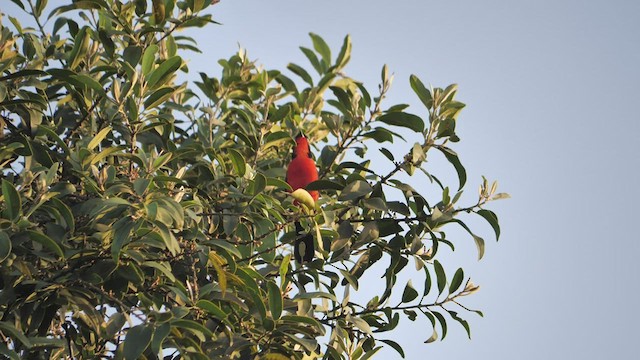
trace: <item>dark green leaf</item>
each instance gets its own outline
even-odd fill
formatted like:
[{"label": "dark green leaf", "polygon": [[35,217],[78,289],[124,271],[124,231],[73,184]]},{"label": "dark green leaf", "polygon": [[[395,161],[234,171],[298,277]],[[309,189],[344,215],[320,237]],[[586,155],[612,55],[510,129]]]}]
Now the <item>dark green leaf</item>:
[{"label": "dark green leaf", "polygon": [[314,190],[341,190],[345,187],[344,186],[338,183],[328,180],[317,180],[305,186],[305,189],[309,191]]},{"label": "dark green leaf", "polygon": [[5,321],[0,321],[0,329],[3,333],[8,334],[10,338],[17,340],[28,348],[30,348],[32,345],[28,338],[24,334],[23,332],[17,329],[14,325],[9,322]]},{"label": "dark green leaf", "polygon": [[380,148],[379,151],[383,153],[383,155],[392,162],[396,161],[393,155],[388,149],[384,148]]},{"label": "dark green leaf", "polygon": [[242,257],[242,256],[237,247],[233,245],[226,241],[213,239],[215,240],[210,240],[205,242],[204,244],[209,245],[211,245],[219,248],[225,250],[231,254],[239,258]]},{"label": "dark green leaf", "polygon": [[136,67],[140,61],[142,54],[142,47],[134,45],[133,46],[129,46],[123,50],[123,57],[126,62],[131,65],[132,69]]},{"label": "dark green leaf", "polygon": [[411,280],[409,280],[404,289],[402,296],[402,302],[405,303],[411,302],[417,298],[418,294],[417,290],[413,287]]},{"label": "dark green leaf", "polygon": [[125,360],[135,360],[140,358],[140,356],[150,344],[153,333],[153,329],[143,324],[132,327],[128,330],[124,342],[123,353]]},{"label": "dark green leaf", "polygon": [[87,26],[83,26],[80,30],[75,37],[74,42],[74,46],[70,54],[68,59],[69,69],[74,69],[83,61],[88,49],[90,40],[90,34]]},{"label": "dark green leaf", "polygon": [[457,315],[457,312],[447,310],[449,314],[453,319],[457,321],[463,326],[467,333],[469,339],[471,339],[470,327],[467,321],[461,318]]},{"label": "dark green leaf", "polygon": [[11,240],[10,239],[6,232],[0,230],[0,263],[1,263],[10,255],[12,248]]},{"label": "dark green leaf", "polygon": [[112,257],[116,263],[118,263],[121,251],[123,247],[130,239],[130,235],[135,225],[135,224],[129,217],[125,217],[120,219],[113,225],[114,231],[113,241],[111,245],[111,253]]},{"label": "dark green leaf", "polygon": [[287,66],[288,69],[294,73],[299,76],[306,82],[310,85],[313,86],[313,81],[311,77],[306,70],[305,70],[301,67],[293,63],[289,63]]},{"label": "dark green leaf", "polygon": [[388,130],[381,127],[376,127],[373,131],[365,133],[362,136],[374,139],[375,140],[379,143],[382,143],[386,141],[393,143],[393,133],[392,133]]},{"label": "dark green leaf", "polygon": [[30,239],[41,244],[46,248],[52,251],[61,258],[64,259],[64,253],[60,245],[48,236],[40,232],[35,231],[31,230],[27,230],[27,233]]},{"label": "dark green leaf", "polygon": [[454,222],[455,222],[462,226],[472,237],[477,247],[478,253],[478,260],[481,260],[484,254],[485,250],[485,244],[484,240],[480,237],[474,234],[466,224],[462,221],[454,218],[449,221]]},{"label": "dark green leaf", "polygon": [[370,184],[366,181],[362,180],[356,180],[356,181],[349,183],[342,191],[338,199],[341,201],[346,201],[356,199],[361,197],[371,192],[373,189]]},{"label": "dark green leaf", "polygon": [[497,215],[493,212],[489,210],[485,209],[481,209],[477,211],[477,214],[481,216],[490,224],[494,231],[496,235],[496,240],[499,240],[500,232],[500,227],[498,221]]},{"label": "dark green leaf", "polygon": [[268,295],[269,309],[271,313],[274,320],[279,319],[282,313],[283,307],[283,301],[282,294],[280,289],[276,283],[272,281],[267,282],[268,291]]},{"label": "dark green leaf", "polygon": [[147,78],[147,84],[149,88],[155,88],[164,85],[169,79],[182,65],[182,60],[180,56],[174,56],[162,62],[156,69],[152,71]]},{"label": "dark green leaf", "polygon": [[232,148],[229,148],[228,151],[229,157],[231,158],[232,164],[238,176],[244,176],[246,169],[245,160],[241,153],[236,150]]},{"label": "dark green leaf", "polygon": [[432,286],[431,277],[430,273],[427,267],[423,267],[425,274],[425,280],[423,296],[427,296]]},{"label": "dark green leaf", "polygon": [[451,281],[449,289],[449,293],[451,294],[458,290],[464,278],[464,272],[462,268],[458,268]]},{"label": "dark green leaf", "polygon": [[309,34],[312,39],[313,44],[314,48],[321,56],[323,61],[327,66],[331,64],[331,51],[329,47],[325,41],[318,35],[313,33]]},{"label": "dark green leaf", "polygon": [[405,356],[403,349],[397,342],[390,340],[382,339],[380,341],[390,346],[399,353],[404,360]]},{"label": "dark green leaf", "polygon": [[163,103],[173,95],[176,89],[172,87],[161,87],[155,91],[145,99],[144,104],[145,109],[150,109],[154,108]]},{"label": "dark green leaf", "polygon": [[323,70],[317,57],[315,53],[311,50],[305,47],[300,47],[300,48],[306,57],[307,57],[314,68],[318,73],[318,74],[322,74]]},{"label": "dark green leaf", "polygon": [[444,269],[438,260],[434,260],[434,266],[436,275],[437,283],[439,294],[441,294],[445,288],[447,279],[446,280],[446,275]]},{"label": "dark green leaf", "polygon": [[457,172],[459,180],[459,186],[458,190],[462,189],[466,182],[467,177],[465,168],[464,168],[459,159],[457,153],[447,147],[441,146],[442,147],[437,147],[445,156],[447,159],[454,167]]},{"label": "dark green leaf", "polygon": [[397,111],[388,112],[380,116],[378,120],[389,125],[398,126],[408,128],[415,132],[420,133],[424,130],[424,121],[419,117],[415,115],[408,113]]},{"label": "dark green leaf", "polygon": [[416,75],[410,75],[410,84],[413,90],[417,95],[425,106],[430,110],[433,106],[433,99],[431,93],[424,85]]},{"label": "dark green leaf", "polygon": [[170,323],[166,322],[156,327],[153,333],[152,340],[150,345],[151,347],[151,351],[155,354],[159,353],[161,348],[162,343],[169,333],[171,329]]},{"label": "dark green leaf", "polygon": [[85,86],[95,91],[97,95],[101,96],[105,96],[106,94],[101,84],[97,81],[91,77],[90,77],[86,75],[81,74],[77,75],[72,75],[71,77],[72,79],[81,83]]},{"label": "dark green leaf", "polygon": [[212,302],[207,300],[202,299],[197,301],[196,306],[206,311],[211,315],[212,315],[221,320],[226,319],[227,315],[221,308]]},{"label": "dark green leaf", "polygon": [[8,180],[2,179],[2,193],[5,206],[3,213],[4,218],[8,219],[12,221],[16,221],[22,214],[22,204],[20,196],[15,187]]},{"label": "dark green leaf", "polygon": [[435,311],[434,311],[430,314],[433,314],[440,324],[442,329],[442,334],[441,341],[442,339],[443,341],[447,334],[447,324],[445,319],[443,315]]}]

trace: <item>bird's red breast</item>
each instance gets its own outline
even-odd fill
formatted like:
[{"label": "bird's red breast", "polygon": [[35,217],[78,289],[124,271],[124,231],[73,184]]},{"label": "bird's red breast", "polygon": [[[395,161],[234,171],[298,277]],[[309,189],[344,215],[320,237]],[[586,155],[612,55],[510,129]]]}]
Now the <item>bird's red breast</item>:
[{"label": "bird's red breast", "polygon": [[[288,183],[292,188],[294,190],[305,187],[312,182],[318,180],[318,172],[314,161],[311,157],[309,144],[307,138],[303,136],[298,136],[296,139],[296,144],[293,150],[293,158],[288,167],[286,178]],[[316,202],[319,196],[318,191],[308,191]]]}]

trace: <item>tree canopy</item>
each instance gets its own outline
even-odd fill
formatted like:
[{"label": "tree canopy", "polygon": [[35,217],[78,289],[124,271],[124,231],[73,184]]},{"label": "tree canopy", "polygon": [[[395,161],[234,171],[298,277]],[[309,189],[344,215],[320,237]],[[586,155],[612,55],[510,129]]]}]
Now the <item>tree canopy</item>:
[{"label": "tree canopy", "polygon": [[[467,314],[480,312],[463,306],[463,298],[479,289],[461,268],[446,270],[438,255],[445,249],[475,245],[481,259],[486,244],[459,215],[473,213],[486,220],[499,238],[500,230],[496,214],[483,205],[508,195],[496,193],[496,183],[482,179],[477,202],[458,204],[468,176],[455,150],[457,121],[464,104],[456,99],[457,86],[427,87],[416,75],[409,78],[410,85],[424,107],[408,112],[408,105],[383,103],[393,80],[386,66],[382,67],[380,84],[374,92],[344,73],[352,52],[348,35],[336,55],[320,35],[310,34],[310,46],[300,48],[310,64],[303,66],[291,63],[283,70],[268,70],[252,61],[243,50],[219,62],[221,74],[190,74],[186,59],[198,48],[196,41],[181,30],[211,26],[216,0],[79,0],[54,8],[42,0],[11,0],[33,19],[26,25],[9,15],[0,25],[0,161],[2,168],[0,231],[0,354],[10,358],[74,358],[257,359],[367,359],[387,345],[404,356],[402,345],[385,337],[403,321],[423,322],[426,343],[445,337],[450,322],[457,322],[470,334]],[[299,206],[284,179],[295,136],[302,131],[311,140],[321,178],[306,188],[321,191],[320,200],[309,207]],[[296,220],[312,231],[316,244],[316,259],[305,265],[296,264],[291,254]],[[457,184],[445,184],[428,166],[431,157],[444,157],[457,175]],[[407,283],[396,281],[411,261],[420,275]],[[457,226],[469,233],[468,239],[450,240],[444,231]],[[354,296],[364,278],[373,297],[361,302]],[[403,153],[393,153],[386,144],[405,144]],[[429,181],[406,183],[404,174]],[[375,163],[386,162],[392,170],[381,172]],[[369,274],[381,268],[382,279]]]}]

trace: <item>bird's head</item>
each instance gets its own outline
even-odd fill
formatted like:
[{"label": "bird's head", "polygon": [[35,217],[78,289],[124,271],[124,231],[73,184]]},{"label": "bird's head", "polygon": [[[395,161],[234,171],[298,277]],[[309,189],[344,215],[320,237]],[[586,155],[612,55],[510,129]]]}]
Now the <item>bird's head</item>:
[{"label": "bird's head", "polygon": [[310,155],[310,146],[308,140],[303,134],[300,134],[295,137],[296,144],[293,150],[293,157],[300,156],[304,156],[309,157]]}]

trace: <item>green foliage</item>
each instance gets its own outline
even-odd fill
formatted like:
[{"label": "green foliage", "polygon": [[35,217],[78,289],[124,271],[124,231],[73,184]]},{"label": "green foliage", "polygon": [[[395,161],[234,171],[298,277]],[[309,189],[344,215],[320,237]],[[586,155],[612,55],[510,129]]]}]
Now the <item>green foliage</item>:
[{"label": "green foliage", "polygon": [[[497,214],[482,208],[487,201],[506,197],[484,179],[476,205],[458,206],[467,173],[450,144],[460,141],[454,130],[463,104],[455,100],[456,86],[429,89],[414,75],[409,83],[426,108],[409,113],[406,105],[382,105],[392,81],[385,65],[378,93],[372,96],[362,84],[344,74],[352,46],[347,35],[336,58],[320,35],[311,34],[312,48],[301,48],[313,71],[292,63],[285,72],[257,67],[243,51],[219,62],[223,72],[218,76],[202,73],[194,84],[184,81],[189,51],[198,51],[194,40],[177,31],[214,23],[203,11],[218,2],[210,0],[121,2],[112,0],[75,1],[55,8],[45,17],[46,1],[12,0],[33,17],[35,27],[25,27],[10,16],[11,27],[0,23],[0,158],[2,169],[0,236],[0,334],[0,353],[10,358],[112,357],[119,358],[209,358],[312,359],[368,359],[385,344],[405,355],[400,344],[379,337],[395,329],[401,319],[428,321],[434,330],[425,334],[426,343],[447,335],[447,321],[456,320],[469,332],[469,325],[457,313],[470,311],[458,301],[478,289],[459,268],[451,278],[437,257],[442,245],[455,249],[443,229],[458,226],[470,233],[482,257],[485,242],[459,217],[464,213],[477,213],[500,236]],[[308,187],[322,192],[314,210],[297,206],[284,179],[293,139],[300,130],[312,140],[321,179]],[[303,267],[291,262],[296,220],[312,230],[318,249],[315,260]],[[458,175],[458,190],[455,195],[425,166],[434,149],[440,151]],[[404,154],[380,148],[392,170],[379,174],[368,146],[406,141],[399,131],[420,141],[406,145]],[[386,269],[379,287],[368,285],[368,290],[379,293],[363,304],[350,298],[375,266]],[[404,288],[396,281],[411,259],[425,275],[423,290],[408,282]],[[417,189],[399,179],[420,170],[432,183]],[[443,196],[429,199],[425,192],[437,189]]]}]

